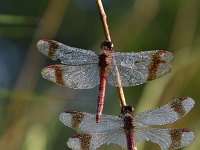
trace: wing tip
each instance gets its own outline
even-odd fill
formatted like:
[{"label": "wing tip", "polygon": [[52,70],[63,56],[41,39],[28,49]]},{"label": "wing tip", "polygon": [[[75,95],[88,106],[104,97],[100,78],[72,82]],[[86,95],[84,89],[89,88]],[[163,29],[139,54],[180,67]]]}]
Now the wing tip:
[{"label": "wing tip", "polygon": [[47,39],[40,39],[37,43],[36,45],[39,50],[41,49],[43,45],[50,43],[51,40]]},{"label": "wing tip", "polygon": [[186,146],[190,144],[194,141],[195,137],[194,133],[188,129],[186,128],[175,128],[171,129],[170,134],[171,142],[170,142],[168,146],[168,144],[166,145],[159,144],[162,149],[178,149]]},{"label": "wing tip", "polygon": [[53,70],[52,65],[50,65],[45,67],[41,70],[41,74],[43,78],[51,81],[48,77],[49,75],[53,73],[54,75],[55,73],[54,72],[54,68]]},{"label": "wing tip", "polygon": [[72,121],[71,118],[72,120],[72,115],[65,112],[63,112],[59,114],[58,117],[58,118],[65,126],[70,127],[72,126],[71,121]]},{"label": "wing tip", "polygon": [[59,85],[64,85],[65,87],[65,80],[63,76],[63,69],[64,65],[60,64],[55,64],[57,65],[50,65],[46,67],[43,68],[41,72],[41,74],[43,77],[44,78],[50,81]]},{"label": "wing tip", "polygon": [[178,147],[176,148],[180,148],[188,145],[192,143],[195,139],[195,137],[194,132],[193,132],[190,130],[186,128],[181,128],[180,130],[182,133],[182,138],[181,136],[182,142],[181,140],[181,145]]},{"label": "wing tip", "polygon": [[60,113],[58,117],[58,119],[66,126],[65,120],[64,117],[65,119],[65,114],[64,113]]},{"label": "wing tip", "polygon": [[167,67],[165,68],[167,68],[165,72],[163,73],[161,77],[162,77],[168,74],[172,71],[173,67],[169,64],[167,64]]},{"label": "wing tip", "polygon": [[182,102],[180,103],[184,104],[182,105],[186,107],[186,105],[188,110],[186,111],[190,111],[192,109],[195,104],[195,102],[192,98],[188,97],[181,97],[177,99],[180,101]]},{"label": "wing tip", "polygon": [[79,139],[74,137],[70,137],[66,143],[69,148],[76,150],[81,149],[80,144],[80,143]]},{"label": "wing tip", "polygon": [[159,50],[160,53],[164,60],[168,62],[172,61],[174,57],[172,52],[171,52],[167,50]]},{"label": "wing tip", "polygon": [[56,52],[59,46],[59,43],[53,40],[47,39],[42,39],[38,41],[36,45],[39,51],[48,57],[54,60],[57,59],[56,54]]},{"label": "wing tip", "polygon": [[42,46],[44,41],[43,40],[39,40],[36,44],[37,47],[40,52],[41,50],[41,46]]},{"label": "wing tip", "polygon": [[63,119],[64,113],[63,111],[62,113],[60,113],[58,117],[61,122],[63,122],[61,120]]},{"label": "wing tip", "polygon": [[173,111],[176,112],[176,113],[179,117],[180,118],[184,117],[193,107],[195,103],[193,99],[189,97],[181,97],[179,98],[174,100],[169,103],[170,106]]},{"label": "wing tip", "polygon": [[36,46],[38,50],[39,51],[43,54],[48,57],[48,53],[49,47],[46,41],[42,39],[40,40],[36,43]]}]

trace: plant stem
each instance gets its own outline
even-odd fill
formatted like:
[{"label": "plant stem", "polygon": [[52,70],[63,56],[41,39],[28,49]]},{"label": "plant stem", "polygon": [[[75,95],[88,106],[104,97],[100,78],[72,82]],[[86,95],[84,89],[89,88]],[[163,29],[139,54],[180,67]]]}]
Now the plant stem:
[{"label": "plant stem", "polygon": [[111,39],[108,27],[107,21],[107,17],[103,7],[102,1],[100,0],[96,0],[98,8],[99,8],[100,15],[104,30],[104,32],[106,39],[107,40],[111,42]]}]

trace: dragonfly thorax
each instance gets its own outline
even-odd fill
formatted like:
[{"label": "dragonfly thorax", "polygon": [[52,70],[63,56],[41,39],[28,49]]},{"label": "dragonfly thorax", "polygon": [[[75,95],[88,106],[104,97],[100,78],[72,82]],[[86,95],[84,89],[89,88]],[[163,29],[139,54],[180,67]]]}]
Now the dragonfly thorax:
[{"label": "dragonfly thorax", "polygon": [[98,66],[101,68],[105,68],[109,66],[109,55],[108,54],[103,52],[103,54],[102,52],[99,56],[99,61]]},{"label": "dragonfly thorax", "polygon": [[128,113],[123,116],[124,126],[125,131],[126,130],[130,130],[134,128],[133,122],[134,116],[133,118],[133,114],[129,113]]},{"label": "dragonfly thorax", "polygon": [[124,128],[125,130],[129,130],[133,129],[134,125],[133,127],[133,123],[134,117],[133,116],[134,108],[131,106],[122,106],[121,109],[121,115],[123,119],[124,123]]}]

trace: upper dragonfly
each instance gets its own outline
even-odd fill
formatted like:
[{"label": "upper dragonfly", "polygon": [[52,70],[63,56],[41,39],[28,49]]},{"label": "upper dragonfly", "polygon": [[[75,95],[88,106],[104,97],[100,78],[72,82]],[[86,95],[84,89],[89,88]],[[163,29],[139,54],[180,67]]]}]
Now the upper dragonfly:
[{"label": "upper dragonfly", "polygon": [[[65,45],[56,41],[46,39],[38,41],[37,46],[40,52],[41,52],[53,60],[60,59],[62,64],[51,65],[46,67],[42,70],[42,76],[47,79],[58,84],[68,86],[66,87],[77,89],[87,89],[92,88],[99,84],[99,90],[97,106],[97,112],[96,121],[99,122],[100,118],[103,108],[105,92],[106,80],[107,80],[109,84],[119,87],[120,86],[124,87],[133,86],[145,83],[146,82],[163,76],[171,71],[171,67],[169,64],[173,57],[172,53],[168,51],[162,50],[158,50],[135,53],[133,52],[127,53],[113,52],[113,43],[105,41],[101,45],[102,52],[98,55],[94,52],[90,50],[86,50],[72,47]],[[121,81],[120,85],[118,83],[116,77],[119,75]],[[116,67],[118,70],[118,74],[116,72]]]},{"label": "upper dragonfly", "polygon": [[148,127],[146,126],[162,125],[175,122],[184,116],[193,108],[194,104],[194,100],[188,97],[183,97],[172,101],[167,104],[160,107],[146,111],[134,116],[133,113],[129,106],[122,107],[122,112],[121,116],[102,115],[101,122],[97,124],[95,121],[95,115],[83,112],[68,111],[61,113],[59,117],[62,123],[63,123],[67,126],[73,128],[79,132],[68,140],[67,144],[71,149],[76,150],[94,150],[104,144],[108,144],[112,143],[120,145],[123,148],[128,148],[128,150],[132,150],[136,143],[143,141],[150,141],[160,146],[162,150],[167,149],[175,149],[180,148],[186,145],[191,143],[195,138],[194,134],[190,130],[183,128],[156,128]]}]

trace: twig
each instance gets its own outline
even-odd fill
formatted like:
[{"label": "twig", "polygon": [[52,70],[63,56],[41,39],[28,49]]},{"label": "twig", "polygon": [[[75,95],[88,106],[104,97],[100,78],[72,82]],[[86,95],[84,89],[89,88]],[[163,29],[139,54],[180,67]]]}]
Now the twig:
[{"label": "twig", "polygon": [[103,7],[102,2],[101,0],[96,0],[98,8],[99,8],[100,15],[102,22],[104,30],[104,32],[106,39],[107,40],[111,42],[111,39],[108,27],[107,21],[107,17]]},{"label": "twig", "polygon": [[[106,39],[107,40],[111,42],[111,38],[108,27],[107,21],[107,17],[103,7],[102,2],[101,0],[96,0],[98,8],[99,8],[100,15],[104,30],[104,32]],[[120,98],[120,105],[122,106],[126,106],[125,96],[124,95],[123,88],[121,86],[121,81],[117,66],[115,64],[116,78],[118,86],[117,89],[118,89],[118,93]]]},{"label": "twig", "polygon": [[119,98],[120,96],[120,105],[122,106],[126,106],[127,105],[126,102],[124,94],[123,89],[121,85],[121,81],[119,72],[116,64],[115,59],[114,61],[115,65],[114,63],[115,68],[116,78],[118,87],[117,87]]}]

